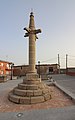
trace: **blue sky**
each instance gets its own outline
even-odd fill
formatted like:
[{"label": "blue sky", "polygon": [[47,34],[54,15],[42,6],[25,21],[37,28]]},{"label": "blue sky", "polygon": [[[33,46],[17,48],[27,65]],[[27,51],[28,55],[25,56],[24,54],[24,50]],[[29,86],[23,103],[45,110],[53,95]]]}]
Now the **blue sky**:
[{"label": "blue sky", "polygon": [[17,65],[28,64],[28,38],[24,38],[24,33],[23,29],[24,27],[28,27],[30,11],[31,11],[31,8],[33,8],[35,18],[35,22],[36,28],[41,28],[42,32],[42,33],[38,35],[39,38],[36,43],[36,63],[37,63],[39,59],[41,63],[57,63],[57,56],[59,53],[60,57],[60,61],[61,67],[65,67],[65,57],[67,53],[68,55],[68,66],[75,66],[75,0],[0,0],[0,59],[14,62],[16,66]]}]

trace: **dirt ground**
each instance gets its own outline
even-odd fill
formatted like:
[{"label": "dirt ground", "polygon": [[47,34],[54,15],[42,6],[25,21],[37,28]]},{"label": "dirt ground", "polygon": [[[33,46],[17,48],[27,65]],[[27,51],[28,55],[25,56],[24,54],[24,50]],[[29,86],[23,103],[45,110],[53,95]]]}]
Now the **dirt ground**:
[{"label": "dirt ground", "polygon": [[64,96],[64,93],[60,91],[60,90],[53,86],[50,86],[50,88],[52,99],[42,103],[29,105],[16,104],[12,102],[11,103],[8,99],[8,93],[9,93],[11,89],[7,90],[9,89],[2,91],[2,93],[0,95],[0,112],[11,112],[24,111],[36,109],[41,109],[56,108],[65,107],[74,105],[73,101],[69,99],[65,94]]}]

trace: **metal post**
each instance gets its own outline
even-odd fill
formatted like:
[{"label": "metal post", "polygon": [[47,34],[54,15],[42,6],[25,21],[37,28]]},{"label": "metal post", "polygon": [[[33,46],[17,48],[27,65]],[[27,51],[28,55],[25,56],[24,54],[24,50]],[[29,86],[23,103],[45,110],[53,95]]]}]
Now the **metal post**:
[{"label": "metal post", "polygon": [[60,58],[58,53],[58,59],[59,71],[59,75],[60,73]]},{"label": "metal post", "polygon": [[12,81],[13,72],[13,68],[14,64],[12,62],[11,67],[11,79]]},{"label": "metal post", "polygon": [[40,61],[38,61],[38,67],[39,79],[40,77]]},{"label": "metal post", "polygon": [[68,61],[68,55],[66,53],[66,75],[68,71],[67,72],[68,68],[67,66],[69,65],[67,65]]}]

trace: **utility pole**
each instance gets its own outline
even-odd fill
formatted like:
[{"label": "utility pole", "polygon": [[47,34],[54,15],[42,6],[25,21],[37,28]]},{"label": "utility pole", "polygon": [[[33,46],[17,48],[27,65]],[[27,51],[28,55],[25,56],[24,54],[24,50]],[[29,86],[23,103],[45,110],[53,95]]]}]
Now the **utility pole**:
[{"label": "utility pole", "polygon": [[67,65],[68,61],[68,54],[66,54],[66,73],[67,75],[68,65],[68,63]]},{"label": "utility pole", "polygon": [[60,58],[58,53],[58,60],[59,70],[59,74],[60,72]]}]

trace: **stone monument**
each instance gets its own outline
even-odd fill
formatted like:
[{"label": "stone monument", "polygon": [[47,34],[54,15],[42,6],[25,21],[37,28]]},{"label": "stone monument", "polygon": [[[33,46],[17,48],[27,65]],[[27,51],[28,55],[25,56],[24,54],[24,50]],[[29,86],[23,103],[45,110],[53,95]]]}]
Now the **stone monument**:
[{"label": "stone monument", "polygon": [[36,69],[35,68],[36,51],[36,47],[35,42],[36,44],[36,39],[38,39],[37,34],[42,32],[41,31],[40,29],[35,29],[34,16],[32,11],[30,14],[29,28],[24,28],[24,30],[26,30],[25,36],[23,37],[29,37],[29,72],[28,72],[23,80],[23,82],[18,84],[17,88],[16,86],[12,91],[11,90],[8,96],[8,99],[13,102],[15,103],[24,104],[30,104],[44,102],[50,99],[51,98],[50,89],[45,83],[41,82],[41,78],[39,78],[39,74],[38,76]]}]

